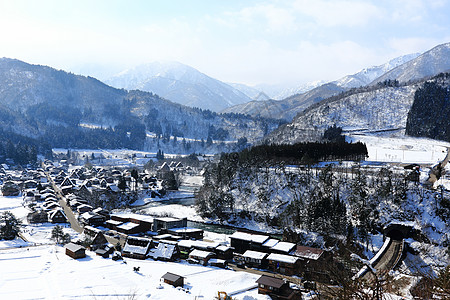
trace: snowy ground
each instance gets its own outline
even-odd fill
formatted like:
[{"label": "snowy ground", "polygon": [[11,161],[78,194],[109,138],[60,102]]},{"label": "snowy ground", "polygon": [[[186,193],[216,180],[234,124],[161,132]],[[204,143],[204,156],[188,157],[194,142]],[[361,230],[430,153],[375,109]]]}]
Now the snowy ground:
[{"label": "snowy ground", "polygon": [[424,138],[417,138],[403,137],[405,138],[382,137],[363,135],[349,135],[346,139],[355,142],[360,141],[366,144],[369,156],[367,160],[377,162],[407,163],[430,164],[434,164],[444,159],[447,153],[447,147],[450,147],[450,143]]},{"label": "snowy ground", "polygon": [[[51,231],[57,224],[46,223],[42,224],[28,224],[26,217],[30,211],[26,208],[22,206],[22,196],[12,197],[8,197],[0,196],[0,212],[9,211],[14,214],[14,216],[22,222],[21,233],[27,242],[20,239],[17,239],[13,241],[6,241],[0,240],[0,249],[18,246],[22,246],[42,244],[49,244],[53,243],[51,240]],[[59,224],[62,226],[65,233],[69,233],[72,239],[75,239],[79,237],[78,233],[73,230],[66,224]]]},{"label": "snowy ground", "polygon": [[[150,260],[143,260],[126,259],[126,263],[102,258],[89,251],[86,258],[75,260],[65,255],[64,248],[53,244],[50,238],[54,225],[49,223],[32,225],[26,224],[26,216],[29,210],[21,206],[22,197],[6,197],[0,196],[0,212],[11,211],[15,216],[23,221],[22,233],[28,242],[18,239],[11,241],[0,241],[0,299],[181,299],[213,299],[219,290],[231,293],[256,286],[255,282],[260,276],[248,273],[189,264],[184,262],[178,263],[161,262]],[[171,272],[185,277],[184,289],[175,288],[161,282],[159,278],[167,272]],[[232,299],[251,300],[271,299],[258,293],[256,288],[252,290],[236,294]],[[226,235],[206,232],[205,240],[223,241],[227,239]],[[69,232],[74,240],[79,236],[70,228],[64,228],[65,232]],[[132,271],[135,266],[141,267],[139,272]]]},{"label": "snowy ground", "polygon": [[[0,265],[3,271],[0,280],[0,299],[133,299],[164,299],[213,299],[219,290],[229,293],[255,286],[255,281],[260,277],[257,275],[210,267],[206,267],[184,263],[173,263],[144,260],[126,259],[126,264],[122,261],[114,261],[96,256],[93,252],[87,251],[87,258],[75,260],[66,255],[63,247],[47,245],[27,248],[19,248],[0,251]],[[161,282],[160,278],[168,271],[185,277],[184,289],[176,288]],[[257,288],[234,296],[233,299],[245,300],[270,299],[266,296],[258,295]],[[140,267],[140,272],[134,272],[132,267]]]}]

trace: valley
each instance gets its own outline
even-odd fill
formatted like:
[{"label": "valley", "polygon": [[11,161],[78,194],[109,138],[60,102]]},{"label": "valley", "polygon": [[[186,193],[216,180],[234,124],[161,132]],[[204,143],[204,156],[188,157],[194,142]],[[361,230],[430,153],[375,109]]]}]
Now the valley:
[{"label": "valley", "polygon": [[[180,63],[148,63],[125,70],[102,82],[94,78],[8,58],[0,58],[0,266],[7,271],[0,278],[0,299],[104,298],[109,299],[221,299],[223,292],[237,300],[298,299],[353,299],[382,295],[382,299],[415,299],[426,293],[437,299],[445,299],[448,286],[442,283],[449,271],[450,166],[449,91],[450,87],[449,42],[421,53],[405,55],[332,81],[318,81],[282,91],[255,86],[225,83]],[[269,99],[277,92],[283,99]]]}]

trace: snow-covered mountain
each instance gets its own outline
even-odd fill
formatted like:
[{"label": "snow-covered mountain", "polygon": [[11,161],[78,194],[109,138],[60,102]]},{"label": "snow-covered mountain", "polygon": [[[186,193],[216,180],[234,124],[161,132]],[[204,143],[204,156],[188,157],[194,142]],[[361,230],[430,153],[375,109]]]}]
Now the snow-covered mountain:
[{"label": "snow-covered mountain", "polygon": [[340,79],[333,82],[333,83],[344,88],[354,88],[367,85],[386,73],[395,68],[409,61],[418,57],[421,53],[414,53],[395,58],[384,64],[377,66],[373,66],[362,70],[354,74],[346,76]]},{"label": "snow-covered mountain", "polygon": [[211,110],[217,112],[231,106],[244,103],[253,100],[240,91],[227,84],[208,76],[189,66],[176,62],[154,62],[135,67],[124,71],[107,80],[106,83],[117,88],[124,88],[128,90],[132,90],[136,89],[154,93],[172,101],[188,106]]},{"label": "snow-covered mountain", "polygon": [[[327,83],[323,81],[316,81],[294,88],[285,89],[271,98],[274,99],[279,99],[284,96],[281,101],[253,101],[248,103],[242,104],[225,109],[223,112],[229,112],[249,114],[253,116],[274,117],[290,120],[298,113],[304,110],[310,105],[349,89],[367,85],[380,76],[393,69],[419,56],[421,54],[415,53],[395,58],[382,65],[366,68],[354,74],[346,76],[338,80]],[[264,85],[258,88],[264,90]]]},{"label": "snow-covered mountain", "polygon": [[437,46],[426,52],[414,59],[402,64],[374,80],[372,83],[373,84],[387,80],[397,80],[400,82],[406,82],[436,75],[442,72],[450,71],[450,43],[446,43]]},{"label": "snow-covered mountain", "polygon": [[297,115],[291,123],[283,125],[277,130],[273,132],[266,137],[266,141],[270,143],[293,143],[308,140],[320,140],[325,129],[335,124],[345,130],[367,130],[372,131],[383,130],[404,129],[406,126],[407,116],[414,100],[414,94],[418,86],[418,84],[401,87],[386,87],[374,88],[368,91],[357,92],[331,98],[311,107],[303,112]]},{"label": "snow-covered mountain", "polygon": [[275,94],[273,95],[272,99],[279,100],[285,99],[294,95],[301,94],[305,93],[318,87],[325,84],[326,82],[322,80],[318,80],[316,81],[310,82],[296,86],[287,88],[284,88],[280,90]]},{"label": "snow-covered mountain", "polygon": [[287,120],[289,121],[293,119],[295,115],[315,103],[346,90],[332,83],[327,83],[302,94],[295,95],[282,100],[253,101],[228,108],[222,111],[225,113],[238,113],[247,114],[256,117],[275,118]]}]

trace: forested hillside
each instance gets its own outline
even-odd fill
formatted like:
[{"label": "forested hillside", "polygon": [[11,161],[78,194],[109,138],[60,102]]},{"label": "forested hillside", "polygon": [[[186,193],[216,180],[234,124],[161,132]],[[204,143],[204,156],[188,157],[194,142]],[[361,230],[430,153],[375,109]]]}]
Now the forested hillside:
[{"label": "forested hillside", "polygon": [[419,137],[428,137],[439,140],[450,141],[450,124],[449,120],[450,112],[450,73],[443,73],[426,83],[414,93],[414,101],[408,115],[406,126],[406,134]]},{"label": "forested hillside", "polygon": [[[297,234],[293,241],[305,244],[317,243],[312,238],[314,232],[322,237],[327,247],[335,246],[339,241],[349,245],[362,244],[369,250],[373,236],[380,235],[383,231],[383,227],[392,222],[407,223],[414,228],[411,238],[426,244],[429,250],[442,261],[448,260],[450,253],[431,249],[443,249],[450,243],[445,233],[449,231],[450,206],[448,198],[439,191],[429,190],[417,182],[410,170],[386,166],[382,167],[365,166],[356,162],[350,163],[320,164],[314,167],[306,165],[289,165],[277,160],[261,161],[244,160],[235,154],[225,154],[218,163],[211,165],[204,174],[205,183],[198,194],[197,209],[204,217],[241,226],[252,226],[260,229],[296,232]],[[419,246],[411,242],[413,248]],[[319,242],[319,246],[325,246]]]},{"label": "forested hillside", "polygon": [[[191,108],[171,102],[152,93],[137,91],[126,91],[110,87],[91,77],[79,76],[44,66],[32,65],[16,60],[1,58],[0,63],[0,128],[7,132],[14,133],[41,140],[52,147],[73,148],[124,148],[156,150],[160,148],[177,153],[191,153],[194,147],[189,147],[190,143],[196,144],[195,150],[213,152],[229,151],[238,147],[237,142],[240,138],[245,138],[245,143],[253,143],[280,125],[278,120],[263,118],[255,118],[238,114],[219,114],[206,110]],[[223,143],[212,143],[216,141],[231,141],[236,147]]]}]

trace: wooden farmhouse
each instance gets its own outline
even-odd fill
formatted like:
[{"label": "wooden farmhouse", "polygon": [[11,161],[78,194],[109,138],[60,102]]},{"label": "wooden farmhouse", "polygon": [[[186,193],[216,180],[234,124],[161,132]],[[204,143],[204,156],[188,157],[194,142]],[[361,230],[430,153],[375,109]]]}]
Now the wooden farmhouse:
[{"label": "wooden farmhouse", "polygon": [[168,217],[163,217],[161,218],[154,218],[153,221],[153,231],[156,232],[161,233],[159,232],[165,233],[167,230],[175,228],[186,228],[187,226],[187,218],[180,219]]},{"label": "wooden farmhouse", "polygon": [[171,285],[175,287],[183,287],[184,285],[184,277],[179,275],[174,274],[169,272],[168,272],[161,277],[161,278],[163,281],[164,282]]},{"label": "wooden farmhouse", "polygon": [[148,254],[150,250],[153,246],[153,243],[151,239],[136,237],[128,236],[128,237],[122,251],[122,256],[127,257],[139,259],[146,259]]},{"label": "wooden farmhouse", "polygon": [[290,288],[289,283],[279,278],[268,276],[263,274],[256,282],[258,285],[258,293],[268,295],[273,299],[278,300],[301,300],[301,292],[297,290]]},{"label": "wooden farmhouse", "polygon": [[167,230],[168,233],[174,235],[179,236],[184,239],[194,239],[198,240],[203,238],[204,231],[202,229],[187,227],[181,227],[179,228],[171,228]]},{"label": "wooden farmhouse", "polygon": [[[109,229],[110,228],[120,232],[127,234],[132,234],[136,233],[145,232],[151,230],[153,222],[153,217],[149,216],[142,215],[136,214],[111,214],[111,220],[117,222],[108,222]],[[121,224],[116,223],[121,221]]]},{"label": "wooden farmhouse", "polygon": [[254,268],[265,268],[267,265],[267,257],[270,255],[267,253],[250,250],[247,250],[242,256],[244,260],[246,266]]},{"label": "wooden farmhouse", "polygon": [[189,259],[190,259],[194,261],[198,261],[199,263],[203,265],[207,265],[208,261],[216,255],[212,252],[195,249],[189,253]]},{"label": "wooden farmhouse", "polygon": [[90,244],[90,248],[93,250],[100,248],[105,245],[109,243],[103,233],[103,231],[94,227],[90,226],[85,226],[84,229],[83,233],[92,240]]},{"label": "wooden farmhouse", "polygon": [[275,253],[271,253],[267,258],[268,264],[268,269],[274,272],[282,274],[292,276],[290,275],[295,275],[299,273],[301,261],[299,258],[294,256]]},{"label": "wooden farmhouse", "polygon": [[149,255],[151,257],[156,260],[169,261],[174,261],[179,258],[180,254],[180,252],[177,244],[175,243],[171,243],[167,241],[166,242],[162,242],[160,241],[155,249],[151,249]]},{"label": "wooden farmhouse", "polygon": [[48,218],[49,222],[54,223],[67,223],[67,217],[64,212],[61,208],[57,208],[55,209],[54,209],[49,212],[48,213]]},{"label": "wooden farmhouse", "polygon": [[214,251],[218,259],[229,260],[231,260],[233,257],[233,248],[227,246],[221,245],[214,249]]},{"label": "wooden farmhouse", "polygon": [[322,250],[322,249],[303,246],[298,245],[295,250],[291,253],[302,260],[300,267],[300,275],[304,276],[306,280],[327,281],[329,280],[329,276],[327,270],[332,262],[332,255],[327,251]]},{"label": "wooden farmhouse", "polygon": [[269,236],[253,234],[241,232],[235,232],[230,237],[231,243],[231,247],[233,247],[237,253],[243,253],[248,250],[261,251],[265,251],[263,245],[269,238]]},{"label": "wooden farmhouse", "polygon": [[86,249],[82,246],[74,243],[68,243],[65,247],[66,251],[65,249],[66,256],[67,255],[75,259],[83,258],[86,257],[85,250]]}]

